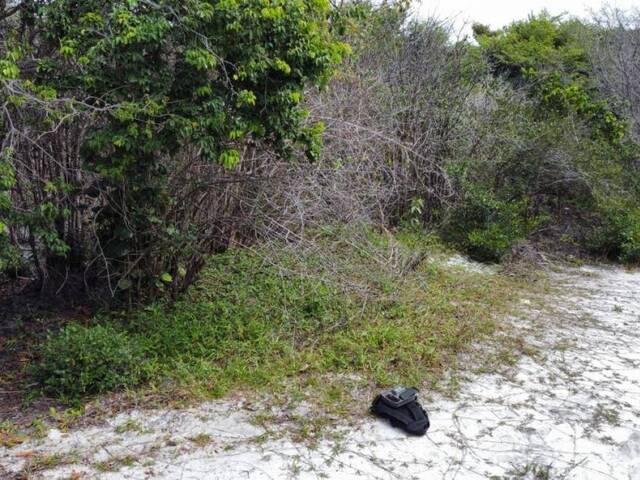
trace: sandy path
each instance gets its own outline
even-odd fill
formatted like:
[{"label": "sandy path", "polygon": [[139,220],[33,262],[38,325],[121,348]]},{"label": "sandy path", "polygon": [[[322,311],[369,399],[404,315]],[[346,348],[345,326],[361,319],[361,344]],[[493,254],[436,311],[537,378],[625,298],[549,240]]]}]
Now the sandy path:
[{"label": "sandy path", "polygon": [[264,431],[250,422],[252,413],[240,403],[217,402],[182,411],[133,412],[113,418],[105,427],[62,433],[54,429],[45,440],[8,449],[0,448],[0,463],[10,476],[20,471],[26,460],[15,455],[28,450],[47,455],[58,454],[65,464],[38,472],[33,478],[172,479],[380,478],[459,479],[640,479],[640,274],[612,268],[585,268],[552,275],[566,286],[564,297],[550,299],[549,312],[518,321],[545,333],[544,338],[536,340],[543,355],[522,358],[514,376],[481,375],[465,385],[456,401],[434,398],[426,404],[433,426],[425,438],[409,438],[380,421],[368,418],[359,428],[341,431],[343,438],[328,440],[313,448],[284,439],[261,440]]}]

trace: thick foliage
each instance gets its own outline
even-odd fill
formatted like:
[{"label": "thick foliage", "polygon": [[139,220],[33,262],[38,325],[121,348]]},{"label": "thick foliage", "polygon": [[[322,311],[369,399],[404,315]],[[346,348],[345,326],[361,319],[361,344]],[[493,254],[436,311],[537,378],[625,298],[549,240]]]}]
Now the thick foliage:
[{"label": "thick foliage", "polygon": [[[258,143],[288,157],[299,146],[312,158],[318,155],[320,126],[301,126],[305,113],[300,105],[306,83],[324,84],[346,48],[328,37],[328,2],[295,0],[187,1],[55,1],[37,2],[37,9],[22,12],[22,26],[16,23],[14,33],[5,41],[0,73],[2,99],[13,106],[3,111],[3,152],[17,173],[10,205],[1,205],[4,224],[31,248],[31,257],[43,280],[57,270],[96,271],[114,291],[116,281],[121,289],[152,284],[179,286],[199,268],[202,253],[221,246],[211,231],[213,225],[201,226],[195,220],[208,185],[207,165],[218,165],[227,170],[240,169],[247,153]],[[190,183],[179,189],[174,182],[184,175]]]},{"label": "thick foliage", "polygon": [[614,108],[615,102],[603,95],[591,75],[588,47],[593,40],[593,27],[548,16],[544,13],[495,32],[481,26],[475,26],[479,47],[491,75],[490,88],[481,88],[469,116],[471,122],[477,122],[472,134],[462,142],[467,152],[451,162],[449,170],[458,185],[459,202],[449,213],[446,231],[451,238],[480,259],[497,260],[521,240],[544,237],[626,260],[634,260],[638,246],[634,245],[635,217],[629,210],[640,197],[637,187],[638,169],[634,166],[638,153],[637,145],[629,138],[627,122]]},{"label": "thick foliage", "polygon": [[593,42],[594,34],[591,28],[578,21],[567,21],[542,13],[497,32],[483,32],[476,28],[478,41],[494,74],[505,77],[514,84],[525,86],[539,103],[539,115],[544,117],[574,113],[588,121],[595,133],[612,142],[623,140],[627,126],[616,115],[607,102],[599,99],[597,90],[590,77],[589,44]]},{"label": "thick foliage", "polygon": [[[27,1],[4,21],[0,77],[4,102],[0,167],[0,267],[16,270],[21,260],[29,261],[42,280],[57,287],[73,280],[137,300],[137,292],[175,292],[192,281],[203,264],[203,253],[221,251],[232,245],[285,238],[303,245],[307,233],[341,221],[391,227],[405,223],[439,229],[476,258],[498,260],[521,240],[539,240],[627,260],[637,259],[638,147],[634,142],[631,101],[623,95],[634,86],[613,82],[611,72],[627,69],[636,36],[628,21],[619,35],[610,24],[590,24],[539,14],[497,31],[475,26],[477,45],[454,39],[445,22],[412,20],[407,2],[347,2],[331,10],[325,1],[282,0],[186,1]],[[337,63],[346,51],[345,42],[354,50],[331,81]],[[328,85],[327,90],[303,92],[309,84]],[[305,155],[316,164],[284,161]]]},{"label": "thick foliage", "polygon": [[57,334],[50,337],[39,349],[37,361],[30,366],[32,376],[48,394],[71,399],[90,394],[99,393],[137,384],[144,378],[143,350],[122,330],[110,325],[98,325],[87,327],[76,324],[69,324]]},{"label": "thick foliage", "polygon": [[[480,280],[424,262],[427,239],[416,231],[436,228],[474,257],[497,262],[520,242],[533,241],[634,261],[640,257],[640,184],[638,147],[628,124],[632,111],[619,84],[594,75],[594,46],[604,39],[633,40],[633,35],[612,36],[600,26],[538,15],[495,32],[477,25],[478,46],[453,41],[444,23],[410,21],[406,3],[347,2],[329,13],[324,5],[306,2],[221,1],[85,2],[91,11],[69,1],[45,2],[33,22],[46,28],[44,54],[35,46],[7,49],[1,67],[8,117],[40,134],[36,147],[18,140],[24,132],[2,124],[9,142],[1,163],[0,208],[9,212],[0,236],[4,265],[17,255],[11,245],[28,246],[38,268],[69,267],[79,244],[94,255],[79,260],[86,271],[103,264],[102,277],[131,293],[150,284],[159,290],[189,282],[202,263],[200,253],[219,249],[197,283],[174,303],[162,300],[123,314],[118,327],[70,327],[45,345],[35,377],[52,392],[71,396],[144,381],[195,385],[217,395],[233,384],[264,385],[270,380],[340,371],[369,374],[382,384],[418,381],[449,364],[476,338],[497,331],[491,315],[506,301],[500,275]],[[125,347],[122,358],[137,359],[130,378],[112,378],[102,370],[93,371],[88,344],[119,372],[106,331]],[[300,99],[304,83],[324,83],[345,47],[328,37],[328,30],[354,49],[326,90],[307,95],[308,116],[305,120]],[[387,228],[409,225],[408,247],[395,240]],[[617,43],[609,42],[597,75],[609,70]],[[228,246],[259,238],[259,254]],[[316,164],[282,161],[304,151]],[[69,234],[89,224],[88,235]]]}]

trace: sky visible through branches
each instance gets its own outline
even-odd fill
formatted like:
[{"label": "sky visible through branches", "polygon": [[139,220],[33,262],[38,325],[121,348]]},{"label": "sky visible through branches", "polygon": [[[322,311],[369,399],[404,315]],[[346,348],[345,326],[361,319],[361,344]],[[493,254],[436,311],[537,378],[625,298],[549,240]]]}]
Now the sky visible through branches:
[{"label": "sky visible through branches", "polygon": [[[495,28],[504,26],[515,20],[524,18],[532,12],[536,13],[544,9],[553,14],[566,14],[582,17],[590,16],[590,12],[598,10],[606,3],[602,0],[464,0],[423,0],[415,6],[418,16],[422,18],[434,16],[438,18],[453,20],[461,35],[470,35],[472,22],[479,22]],[[607,3],[612,6],[624,9],[640,8],[640,0],[615,0]]]}]

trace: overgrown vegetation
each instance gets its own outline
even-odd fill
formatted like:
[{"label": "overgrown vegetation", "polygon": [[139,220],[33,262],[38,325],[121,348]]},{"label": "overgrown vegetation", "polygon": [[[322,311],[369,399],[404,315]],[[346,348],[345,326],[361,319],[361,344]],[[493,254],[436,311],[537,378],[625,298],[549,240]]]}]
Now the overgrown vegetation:
[{"label": "overgrown vegetation", "polygon": [[325,0],[137,0],[119,1],[26,0],[0,3],[0,277],[9,292],[35,287],[50,299],[61,295],[86,305],[104,307],[99,315],[55,329],[34,354],[30,373],[43,391],[69,399],[140,384],[188,386],[216,395],[237,384],[257,385],[295,376],[315,378],[328,372],[357,372],[384,384],[432,379],[474,341],[496,332],[494,316],[508,305],[511,288],[500,275],[476,284],[473,275],[450,271],[425,260],[434,235],[479,260],[497,263],[522,247],[630,262],[640,261],[640,174],[638,68],[640,13],[605,9],[591,21],[549,16],[545,11],[495,31],[475,24],[474,39],[456,39],[447,23],[412,17],[409,2],[351,1],[333,7]]},{"label": "overgrown vegetation", "polygon": [[[612,81],[612,71],[634,69],[627,50],[634,48],[637,16],[605,11],[597,24],[552,17],[545,12],[496,31],[475,25],[476,47],[468,41],[454,41],[445,24],[411,19],[406,2],[374,5],[361,1],[330,9],[329,3],[294,1],[190,2],[59,2],[19,2],[2,18],[2,150],[0,191],[2,268],[9,275],[26,262],[43,287],[91,290],[105,298],[179,291],[195,279],[207,253],[223,250],[235,241],[245,243],[335,221],[337,206],[344,217],[359,217],[389,227],[408,220],[445,232],[446,236],[477,258],[496,261],[518,242],[542,237],[627,261],[637,259],[638,175],[634,96],[624,97],[631,87]],[[325,93],[309,90],[305,104],[302,93],[306,85],[327,86]],[[285,162],[306,157],[318,163]]]},{"label": "overgrown vegetation", "polygon": [[[471,273],[455,267],[443,267],[435,246],[428,248],[431,259],[412,264],[416,247],[430,241],[415,233],[400,235],[400,243],[393,237],[369,232],[367,248],[358,248],[346,241],[348,232],[341,230],[342,240],[332,232],[321,241],[340,249],[344,264],[361,275],[359,279],[346,272],[359,286],[346,289],[339,280],[327,280],[322,258],[309,255],[302,258],[285,247],[276,264],[265,261],[267,251],[232,250],[214,257],[198,282],[181,301],[173,303],[159,302],[122,317],[119,326],[105,325],[100,317],[89,327],[70,324],[43,345],[41,359],[32,369],[46,392],[74,400],[83,395],[146,382],[187,396],[219,396],[232,387],[272,387],[292,382],[299,386],[322,381],[323,375],[356,374],[380,384],[438,382],[442,371],[455,365],[459,353],[468,351],[476,340],[499,334],[502,329],[495,315],[506,312],[521,285],[506,277]],[[499,352],[497,347],[485,351],[484,362],[491,363],[491,351]]]},{"label": "overgrown vegetation", "polygon": [[[321,125],[301,126],[305,113],[300,105],[304,86],[324,84],[347,47],[331,38],[328,31],[329,4],[325,1],[287,1],[282,4],[252,0],[236,2],[178,1],[64,1],[22,1],[16,13],[4,20],[0,70],[2,114],[2,183],[2,202],[3,234],[8,230],[13,245],[26,247],[40,283],[57,287],[78,277],[108,287],[105,293],[134,289],[138,292],[181,288],[198,272],[203,254],[226,245],[227,235],[215,231],[228,229],[210,217],[207,190],[210,175],[223,176],[225,170],[260,168],[262,161],[254,156],[263,145],[286,158],[302,147],[310,158],[317,157]],[[13,251],[2,250],[3,257],[9,257]]]},{"label": "overgrown vegetation", "polygon": [[57,396],[72,398],[94,393],[100,393],[136,384],[144,379],[143,349],[127,335],[112,325],[98,325],[87,327],[72,323],[66,326],[54,336],[47,339],[40,348],[38,362],[30,366],[34,379],[40,383],[48,393]]},{"label": "overgrown vegetation", "polygon": [[451,238],[479,259],[498,260],[517,242],[534,239],[573,244],[596,253],[627,261],[637,260],[637,245],[632,238],[637,227],[636,212],[639,198],[637,160],[639,153],[638,146],[630,134],[628,119],[617,107],[619,99],[605,96],[597,87],[597,78],[592,69],[592,45],[608,32],[578,21],[552,17],[543,13],[494,32],[480,25],[474,27],[480,55],[491,76],[489,89],[480,90],[479,129],[484,138],[476,136],[471,155],[450,161],[453,177],[458,180],[461,200],[453,210],[447,225]]}]

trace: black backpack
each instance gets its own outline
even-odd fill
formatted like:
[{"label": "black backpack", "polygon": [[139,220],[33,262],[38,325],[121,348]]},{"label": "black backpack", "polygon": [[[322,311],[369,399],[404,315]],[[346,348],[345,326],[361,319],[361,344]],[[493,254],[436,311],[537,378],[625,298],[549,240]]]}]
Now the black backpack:
[{"label": "black backpack", "polygon": [[429,419],[427,413],[417,401],[417,396],[418,390],[414,388],[396,387],[396,388],[384,391],[375,398],[371,407],[371,412],[376,415],[383,418],[389,419],[393,426],[404,430],[410,434],[421,436],[426,433],[430,425]]}]

